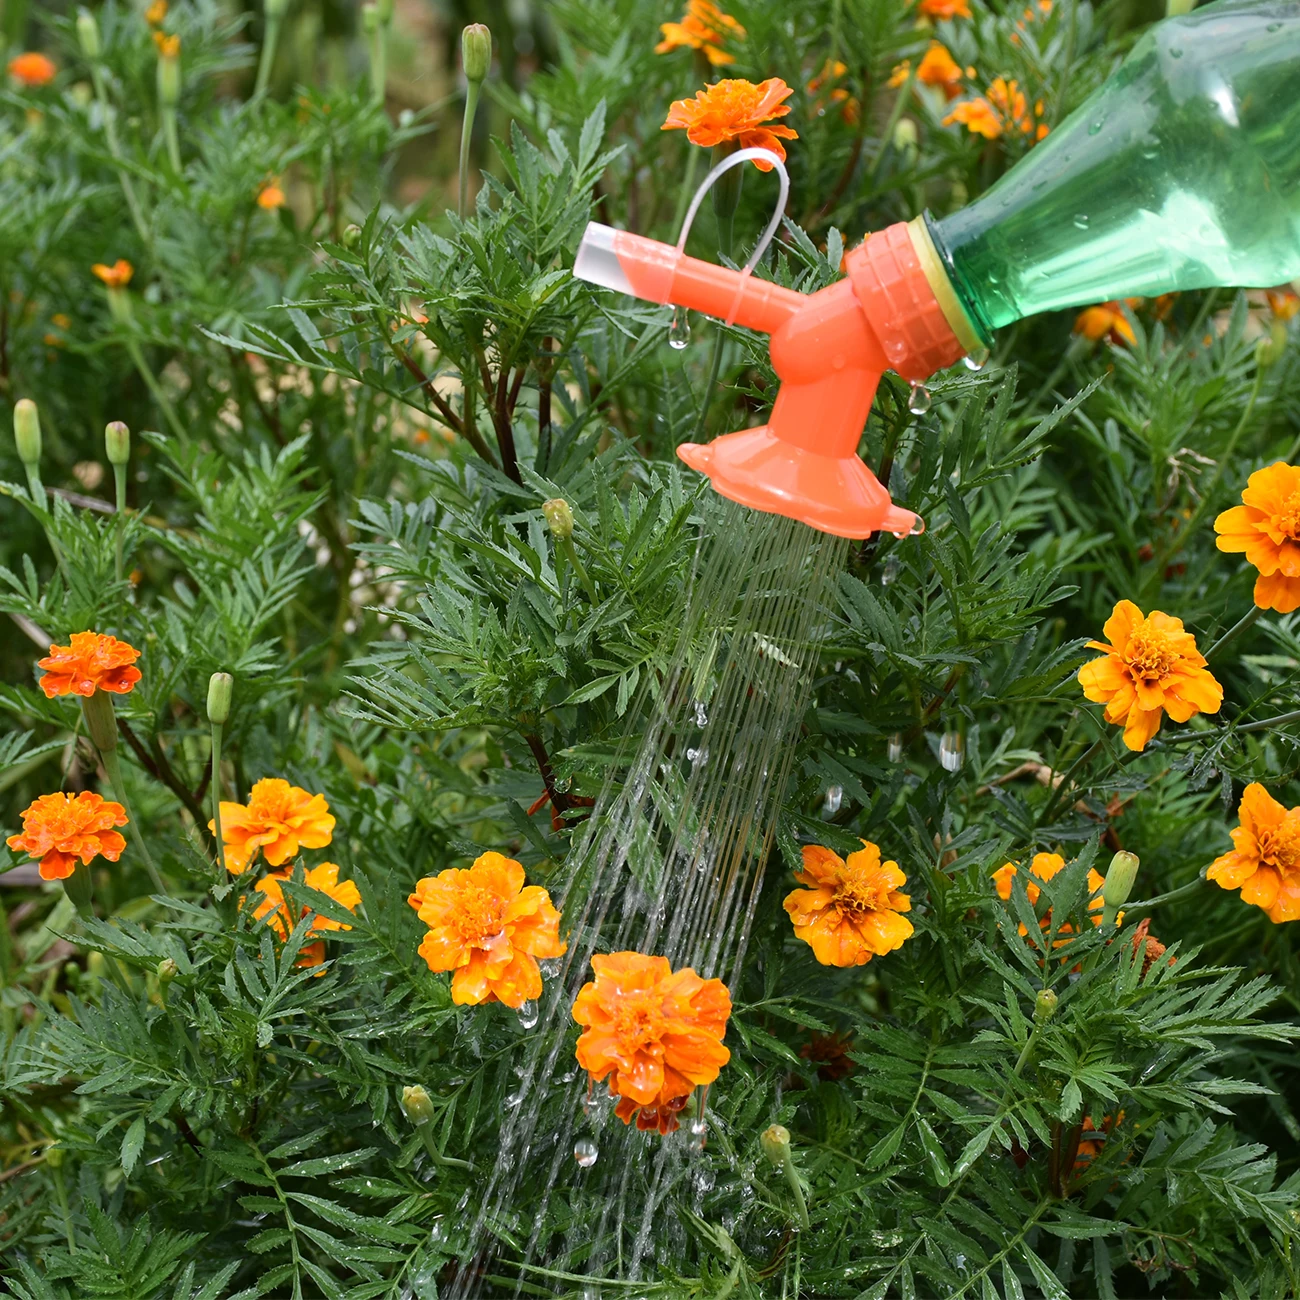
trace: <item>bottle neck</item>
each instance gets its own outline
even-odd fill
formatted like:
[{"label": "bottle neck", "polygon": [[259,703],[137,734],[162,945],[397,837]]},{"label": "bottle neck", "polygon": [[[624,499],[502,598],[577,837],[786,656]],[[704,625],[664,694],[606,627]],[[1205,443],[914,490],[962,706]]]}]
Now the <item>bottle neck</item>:
[{"label": "bottle neck", "polygon": [[939,231],[926,211],[907,224],[907,230],[922,269],[946,320],[967,354],[985,351],[992,345],[992,329],[979,310],[979,305],[963,284]]}]

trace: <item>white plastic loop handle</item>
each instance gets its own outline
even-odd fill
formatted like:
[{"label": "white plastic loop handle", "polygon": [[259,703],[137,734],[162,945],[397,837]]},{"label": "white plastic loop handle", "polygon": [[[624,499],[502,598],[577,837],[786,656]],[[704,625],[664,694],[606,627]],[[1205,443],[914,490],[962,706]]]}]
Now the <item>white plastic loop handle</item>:
[{"label": "white plastic loop handle", "polygon": [[676,247],[679,253],[684,252],[688,236],[698,210],[708,190],[730,168],[752,160],[766,161],[778,173],[780,186],[777,205],[756,247],[740,273],[742,278],[725,322],[729,326],[733,324],[743,296],[746,281],[752,273],[773,239],[784,214],[790,189],[790,180],[782,159],[772,151],[766,148],[752,147],[736,151],[712,168],[698,188],[687,210]]}]

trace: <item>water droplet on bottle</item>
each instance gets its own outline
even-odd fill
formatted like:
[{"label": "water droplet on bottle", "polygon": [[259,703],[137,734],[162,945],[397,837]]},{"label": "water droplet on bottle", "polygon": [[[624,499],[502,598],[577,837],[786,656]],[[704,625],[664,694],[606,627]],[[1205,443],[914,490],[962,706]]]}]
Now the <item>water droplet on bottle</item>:
[{"label": "water droplet on bottle", "polygon": [[574,1157],[579,1166],[585,1168],[592,1167],[598,1158],[598,1149],[596,1143],[588,1138],[581,1138],[574,1145]]},{"label": "water droplet on bottle", "polygon": [[1283,24],[1280,22],[1274,22],[1266,25],[1266,32],[1270,33],[1274,33],[1281,29]]},{"label": "water droplet on bottle", "polygon": [[519,1022],[526,1031],[531,1029],[538,1023],[539,1011],[537,1000],[529,999],[523,1002],[518,1009]]},{"label": "water droplet on bottle", "polygon": [[892,763],[901,762],[903,750],[901,733],[893,733],[888,740],[888,760]]},{"label": "water droplet on bottle", "polygon": [[942,767],[948,772],[956,772],[962,767],[964,743],[961,733],[956,731],[946,731],[942,736],[939,749],[939,756]]},{"label": "water droplet on bottle", "polygon": [[832,785],[827,789],[824,801],[822,813],[823,817],[830,817],[836,814],[841,807],[843,796],[842,786]]},{"label": "water droplet on bottle", "polygon": [[1174,59],[1180,59],[1183,54],[1183,50],[1178,47],[1170,47],[1168,52],[1170,57]]},{"label": "water droplet on bottle", "polygon": [[929,411],[932,399],[929,390],[922,385],[913,383],[909,392],[908,409],[914,415],[923,415]]},{"label": "water droplet on bottle", "polygon": [[677,350],[683,350],[689,345],[691,334],[688,314],[678,308],[674,308],[672,319],[669,328],[669,345]]},{"label": "water droplet on bottle", "polygon": [[1073,223],[1075,227],[1082,230],[1088,228],[1089,222],[1089,218],[1087,214],[1077,214],[1074,218]]},{"label": "water droplet on bottle", "polygon": [[989,348],[978,346],[973,349],[962,359],[965,367],[972,372],[979,372],[988,362],[990,355]]},{"label": "water droplet on bottle", "polygon": [[704,728],[708,723],[708,717],[704,703],[697,700],[694,704],[694,722],[697,727]]},{"label": "water droplet on bottle", "polygon": [[1088,131],[1089,135],[1097,135],[1101,130],[1104,123],[1104,119],[1100,119],[1090,124]]},{"label": "water droplet on bottle", "polygon": [[897,556],[891,555],[886,561],[882,569],[880,581],[882,586],[887,586],[893,583],[901,572],[902,566]]}]

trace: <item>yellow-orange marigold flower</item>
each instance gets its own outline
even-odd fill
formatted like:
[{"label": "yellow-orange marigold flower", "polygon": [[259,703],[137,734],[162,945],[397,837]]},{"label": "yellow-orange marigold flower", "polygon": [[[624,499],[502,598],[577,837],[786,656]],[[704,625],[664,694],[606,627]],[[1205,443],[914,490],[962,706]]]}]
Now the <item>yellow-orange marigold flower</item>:
[{"label": "yellow-orange marigold flower", "polygon": [[167,15],[169,7],[168,0],[153,0],[144,15],[146,22],[152,27],[156,27],[162,24]]},{"label": "yellow-orange marigold flower", "polygon": [[[254,889],[263,895],[254,912],[255,919],[266,921],[284,941],[297,921],[291,920],[290,909],[283,892],[284,873],[269,876],[258,882]],[[335,863],[324,862],[304,874],[305,885],[327,895],[350,911],[355,912],[361,901],[359,890],[352,880],[338,880],[339,868]],[[305,968],[322,965],[324,958],[324,942],[319,941],[302,946],[296,965]],[[352,929],[348,924],[314,913],[310,933]],[[310,913],[311,908],[301,907],[298,920]]]},{"label": "yellow-orange marigold flower", "polygon": [[451,988],[454,1003],[473,1005],[498,1000],[515,1009],[541,995],[542,980],[538,959],[558,957],[567,952],[567,945],[559,936],[560,913],[552,904],[546,888],[526,885],[524,868],[518,862],[491,851],[480,856],[468,870],[447,869],[435,877],[421,879],[407,900],[429,929],[418,951],[433,972],[454,971]]},{"label": "yellow-orange marigold flower", "polygon": [[937,19],[972,18],[972,14],[968,0],[920,0],[919,12],[928,18]]},{"label": "yellow-orange marigold flower", "polygon": [[[224,801],[219,805],[226,869],[235,875],[245,871],[261,850],[270,866],[277,867],[297,855],[301,848],[323,848],[331,842],[335,819],[323,794],[314,795],[279,778],[264,778],[253,785],[247,805]],[[215,833],[215,822],[209,821],[209,829]]]},{"label": "yellow-orange marigold flower", "polygon": [[[1136,339],[1132,325],[1124,314],[1121,304],[1117,300],[1090,307],[1077,315],[1072,331],[1094,342],[1106,337],[1112,343],[1117,345],[1121,343],[1134,344]],[[1132,307],[1138,304],[1141,299],[1125,299],[1125,305]]]},{"label": "yellow-orange marigold flower", "polygon": [[151,34],[160,58],[169,59],[179,58],[181,46],[181,38],[179,34],[169,34],[156,30]]},{"label": "yellow-orange marigold flower", "polygon": [[260,188],[257,197],[258,206],[266,210],[273,210],[284,206],[286,202],[286,197],[278,181],[269,181]]},{"label": "yellow-orange marigold flower", "polygon": [[831,104],[839,104],[842,118],[847,124],[856,124],[860,113],[860,105],[857,99],[845,88],[836,84],[848,71],[846,64],[839,60],[828,59],[818,74],[806,83],[806,91],[810,96],[819,97],[825,89],[825,98]]},{"label": "yellow-orange marigold flower", "polygon": [[1197,649],[1193,635],[1185,631],[1181,620],[1155,610],[1146,617],[1132,601],[1120,600],[1103,628],[1108,642],[1089,641],[1088,646],[1105,652],[1105,656],[1082,666],[1077,677],[1088,700],[1106,704],[1105,717],[1108,722],[1124,726],[1124,744],[1132,751],[1141,751],[1160,728],[1164,712],[1177,722],[1185,722],[1198,713],[1217,713],[1224,693]]},{"label": "yellow-orange marigold flower", "polygon": [[920,82],[940,88],[948,99],[956,98],[961,92],[962,69],[944,45],[938,41],[932,41],[917,67],[916,77]]},{"label": "yellow-orange marigold flower", "polygon": [[1002,133],[1003,128],[1001,119],[987,99],[982,96],[955,105],[952,110],[942,121],[943,125],[959,124],[964,126],[973,134],[977,134],[989,139],[997,139]]},{"label": "yellow-orange marigold flower", "polygon": [[87,865],[98,855],[117,862],[127,842],[113,827],[126,825],[128,820],[123,806],[90,792],[75,794],[53,793],[39,797],[22,812],[23,830],[5,841],[11,849],[21,850],[40,862],[39,873],[44,880],[64,879],[72,875],[78,860]]},{"label": "yellow-orange marigold flower", "polygon": [[1232,831],[1233,850],[1217,858],[1207,872],[1207,878],[1226,890],[1239,889],[1242,901],[1259,906],[1275,924],[1300,919],[1300,806],[1288,809],[1272,797],[1260,783],[1251,783],[1245,788],[1239,807],[1239,827]]},{"label": "yellow-orange marigold flower", "polygon": [[100,264],[94,264],[91,269],[94,275],[98,278],[110,289],[119,289],[124,288],[129,284],[134,272],[132,264],[125,260],[120,258],[111,266]]},{"label": "yellow-orange marigold flower", "polygon": [[[770,78],[756,85],[744,79],[725,79],[696,93],[694,99],[674,101],[661,130],[685,129],[690,142],[705,147],[712,147],[720,143],[734,141],[742,148],[752,147],[769,149],[781,159],[787,157],[780,139],[798,139],[797,132],[784,125],[767,126],[762,124],[790,113],[790,106],[782,102],[792,94],[792,88],[779,78]],[[760,170],[770,170],[770,163],[755,161]]]},{"label": "yellow-orange marigold flower", "polygon": [[628,951],[591,957],[595,979],[585,984],[574,1001],[572,1018],[585,1028],[576,1045],[576,1058],[593,1083],[608,1077],[610,1093],[621,1098],[615,1113],[627,1124],[635,1118],[638,1128],[669,1133],[678,1127],[677,1115],[696,1086],[712,1083],[731,1056],[722,1042],[731,1010],[730,995],[720,979],[704,979],[688,966],[674,973],[667,959]]},{"label": "yellow-orange marigold flower", "polygon": [[1254,602],[1258,607],[1288,613],[1300,607],[1300,468],[1279,462],[1251,473],[1240,504],[1220,514],[1215,520],[1216,544],[1220,551],[1245,554],[1247,561],[1259,571],[1254,590]]},{"label": "yellow-orange marigold flower", "polygon": [[1266,290],[1265,296],[1271,311],[1278,320],[1288,321],[1300,313],[1300,294],[1289,288],[1275,289]]},{"label": "yellow-orange marigold flower", "polygon": [[686,13],[680,22],[666,22],[661,24],[662,40],[655,48],[655,53],[665,53],[680,48],[688,48],[702,51],[713,67],[734,63],[734,57],[722,47],[727,39],[743,39],[746,34],[744,27],[736,20],[708,0],[689,0]]},{"label": "yellow-orange marigold flower", "polygon": [[[1037,903],[1042,891],[1033,879],[1050,880],[1066,866],[1062,855],[1042,852],[1034,855],[1030,867],[1030,880],[1026,882],[1026,893],[1031,906]],[[1096,869],[1090,869],[1087,878],[1090,900],[1088,907],[1094,927],[1101,924],[1104,901],[1100,891],[1104,884],[1104,877]],[[999,897],[1004,901],[1009,901],[1012,893],[1012,881],[1018,872],[1016,865],[1008,861],[991,876]],[[1023,922],[1019,927],[1019,933],[1023,936],[1029,932]],[[1046,916],[1040,924],[1046,929],[1050,919]],[[1070,926],[1061,927],[1061,933],[1069,932]]]},{"label": "yellow-orange marigold flower", "polygon": [[811,888],[792,891],[782,904],[792,920],[796,936],[809,944],[820,964],[844,967],[862,965],[899,947],[914,931],[911,922],[899,914],[910,910],[910,898],[899,891],[907,879],[894,860],[883,861],[876,844],[863,840],[863,848],[843,859],[827,847],[807,845],[802,848],[803,869],[795,879]]},{"label": "yellow-orange marigold flower", "polygon": [[36,662],[45,673],[39,684],[48,698],[71,694],[89,698],[97,689],[120,694],[129,693],[143,675],[133,665],[141,653],[127,643],[109,635],[85,631],[72,634],[69,646],[50,645],[50,655]]},{"label": "yellow-orange marigold flower", "polygon": [[53,61],[40,52],[26,52],[18,55],[8,62],[8,73],[17,81],[28,87],[39,87],[47,84],[57,75],[57,68]]},{"label": "yellow-orange marigold flower", "polygon": [[1035,121],[1043,112],[1042,101],[1036,102],[1031,113],[1025,95],[1016,80],[997,77],[990,84],[985,95],[955,105],[943,122],[944,126],[955,123],[964,125],[974,134],[994,139],[1014,129],[1041,141],[1050,131],[1046,124]]}]

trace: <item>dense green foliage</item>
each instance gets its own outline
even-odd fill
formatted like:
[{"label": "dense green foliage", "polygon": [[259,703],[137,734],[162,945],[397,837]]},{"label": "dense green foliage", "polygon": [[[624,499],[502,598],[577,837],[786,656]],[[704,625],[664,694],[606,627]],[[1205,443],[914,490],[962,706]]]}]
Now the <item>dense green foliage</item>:
[{"label": "dense green foliage", "polygon": [[[653,52],[672,5],[606,0],[485,7],[500,50],[472,144],[478,200],[462,220],[453,211],[462,102],[443,38],[416,46],[421,7],[399,9],[386,104],[371,94],[364,33],[318,0],[292,4],[266,95],[251,93],[266,19],[223,0],[174,0],[164,28],[181,36],[180,170],[171,164],[146,5],[112,0],[97,10],[103,59],[87,60],[67,7],[4,5],[9,52],[39,46],[60,65],[54,82],[0,91],[0,414],[33,397],[43,418],[42,493],[0,439],[0,826],[8,837],[37,795],[106,784],[74,700],[43,696],[34,660],[89,627],[140,647],[141,683],[117,701],[126,796],[168,890],[154,889],[136,846],[93,867],[95,917],[85,917],[19,853],[0,849],[0,1288],[25,1300],[446,1295],[529,1029],[502,1005],[460,1007],[415,953],[423,930],[406,900],[417,880],[496,848],[562,896],[570,844],[679,629],[707,490],[671,456],[704,414],[710,434],[756,423],[774,387],[764,339],[727,329],[719,386],[705,385],[717,324],[696,321],[693,347],[667,348],[668,313],[590,287],[569,274],[579,235],[592,217],[669,240],[708,155],[661,125],[669,103],[703,84],[691,51]],[[632,1288],[562,1196],[549,1201],[527,1294],[797,1297],[1260,1296],[1296,1295],[1300,1087],[1291,1068],[1300,982],[1291,929],[1200,878],[1229,842],[1242,785],[1259,779],[1288,807],[1299,792],[1296,707],[1300,622],[1269,612],[1212,657],[1226,704],[1131,755],[1073,676],[1119,598],[1181,617],[1204,651],[1251,609],[1253,569],[1215,549],[1212,523],[1256,469],[1300,450],[1299,335],[1256,296],[1219,290],[1128,310],[1135,342],[1086,342],[1067,315],[1009,327],[984,371],[942,374],[923,415],[887,375],[860,451],[928,531],[853,546],[771,857],[727,1040],[733,1057],[711,1092],[710,1177],[679,1189],[650,1273]],[[733,75],[793,85],[790,219],[760,274],[809,290],[838,279],[842,249],[893,221],[961,206],[1032,145],[1019,131],[991,141],[949,124],[941,90],[889,77],[940,35],[979,91],[995,76],[1015,77],[1050,127],[1103,78],[1153,14],[1123,0],[1022,6],[971,0],[974,16],[923,29],[904,0],[737,1]],[[352,928],[328,935],[326,970],[297,967],[309,920],[280,941],[222,874],[211,835],[208,679],[221,670],[236,680],[221,775],[229,799],[270,775],[325,795],[338,823],[327,856],[363,895],[355,916],[294,877],[285,892]],[[849,851],[868,836],[906,871],[916,933],[900,950],[853,970],[819,967],[781,909],[801,841]],[[481,1294],[509,1293],[550,1156],[518,1170],[517,1221],[496,1224]],[[1120,936],[1087,924],[1087,872],[1122,846],[1142,861]],[[1003,903],[990,875],[1041,850],[1069,858],[1035,912],[1021,875]],[[124,514],[116,515],[100,432],[113,419],[135,430]],[[761,1152],[760,1133],[786,1124],[811,1221]],[[771,208],[773,182],[750,171],[734,228],[746,249]],[[434,1159],[398,1102],[412,1083],[431,1094]],[[121,258],[136,268],[122,313],[90,270]],[[857,112],[806,84],[836,58]],[[548,530],[541,503],[562,496],[576,519],[570,548]],[[1146,917],[1169,951],[1148,968],[1134,926]],[[718,232],[706,203],[691,248],[716,259]],[[596,1247],[576,1263],[557,1244],[587,1231]],[[1033,1018],[1041,989],[1056,991],[1056,1015]],[[273,181],[289,202],[258,205]]]}]

